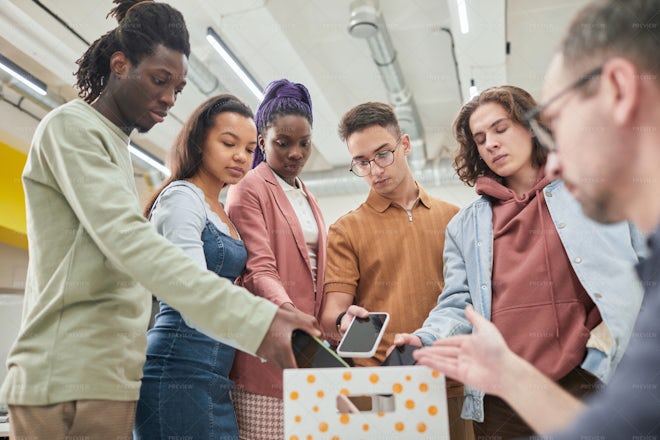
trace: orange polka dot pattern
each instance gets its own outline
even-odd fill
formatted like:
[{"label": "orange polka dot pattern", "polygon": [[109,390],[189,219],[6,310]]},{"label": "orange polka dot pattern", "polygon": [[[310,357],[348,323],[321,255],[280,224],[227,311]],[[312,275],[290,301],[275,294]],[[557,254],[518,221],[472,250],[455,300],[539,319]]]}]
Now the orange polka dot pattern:
[{"label": "orange polka dot pattern", "polygon": [[[323,440],[378,439],[417,439],[448,438],[447,412],[444,376],[427,368],[418,366],[406,367],[335,369],[293,369],[284,371],[284,396],[285,440]],[[342,413],[337,408],[337,396],[375,396],[368,409],[363,408],[360,412]]]}]

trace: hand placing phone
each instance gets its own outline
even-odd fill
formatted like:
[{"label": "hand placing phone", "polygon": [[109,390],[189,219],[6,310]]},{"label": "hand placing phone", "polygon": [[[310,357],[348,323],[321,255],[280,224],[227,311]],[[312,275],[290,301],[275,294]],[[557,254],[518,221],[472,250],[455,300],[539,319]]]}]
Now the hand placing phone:
[{"label": "hand placing phone", "polygon": [[417,363],[413,356],[413,352],[422,347],[418,346],[405,344],[398,346],[392,346],[392,350],[391,350],[386,358],[380,366],[405,366],[414,365]]},{"label": "hand placing phone", "polygon": [[279,307],[272,322],[255,355],[267,360],[270,364],[282,369],[287,368],[295,368],[296,364],[291,344],[291,337],[294,330],[299,329],[304,331],[313,336],[320,337],[321,335],[317,320],[313,317],[298,311],[290,311],[283,307]]},{"label": "hand placing phone", "polygon": [[325,343],[318,338],[310,335],[302,330],[295,330],[292,335],[292,347],[296,362],[298,368],[321,368],[344,367],[349,367],[349,365],[329,348]]},{"label": "hand placing phone", "polygon": [[338,327],[337,329],[340,335],[345,334],[348,328],[354,317],[366,318],[368,315],[368,310],[362,307],[355,305],[350,305],[346,311],[341,314],[341,318],[338,322]]},{"label": "hand placing phone", "polygon": [[343,336],[337,348],[337,352],[341,357],[364,358],[373,357],[375,353],[389,321],[389,314],[384,312],[369,313],[363,318],[355,316]]},{"label": "hand placing phone", "polygon": [[417,336],[413,334],[405,333],[397,333],[394,338],[393,345],[389,347],[386,351],[386,356],[389,356],[391,354],[395,347],[398,347],[406,345],[421,347],[423,346],[421,339]]}]

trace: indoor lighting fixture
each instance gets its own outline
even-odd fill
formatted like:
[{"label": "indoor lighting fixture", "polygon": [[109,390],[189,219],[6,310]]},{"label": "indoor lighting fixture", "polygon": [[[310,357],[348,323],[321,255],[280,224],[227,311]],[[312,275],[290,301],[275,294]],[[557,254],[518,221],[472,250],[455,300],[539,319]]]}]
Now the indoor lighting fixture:
[{"label": "indoor lighting fixture", "polygon": [[466,0],[457,0],[458,12],[461,31],[464,35],[469,32],[469,27],[466,6]]},{"label": "indoor lighting fixture", "polygon": [[146,153],[141,148],[136,146],[129,142],[128,148],[130,153],[136,157],[150,165],[167,177],[169,177],[171,174],[170,170],[162,163],[153,157]]},{"label": "indoor lighting fixture", "polygon": [[216,50],[235,73],[258,99],[260,101],[264,98],[263,91],[254,78],[244,66],[240,62],[211,27],[207,28],[207,39],[211,46]]},{"label": "indoor lighting fixture", "polygon": [[0,55],[0,69],[1,69],[9,74],[14,78],[40,95],[45,96],[47,95],[47,85],[2,55]]}]

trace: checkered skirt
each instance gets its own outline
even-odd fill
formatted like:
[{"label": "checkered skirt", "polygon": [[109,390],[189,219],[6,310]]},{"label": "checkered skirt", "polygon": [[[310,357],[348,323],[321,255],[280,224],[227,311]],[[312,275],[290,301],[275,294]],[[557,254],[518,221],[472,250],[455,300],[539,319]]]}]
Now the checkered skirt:
[{"label": "checkered skirt", "polygon": [[239,428],[239,438],[242,440],[282,440],[284,436],[284,420],[283,401],[278,398],[251,393],[239,388],[232,389],[232,397],[234,404],[236,417]]}]

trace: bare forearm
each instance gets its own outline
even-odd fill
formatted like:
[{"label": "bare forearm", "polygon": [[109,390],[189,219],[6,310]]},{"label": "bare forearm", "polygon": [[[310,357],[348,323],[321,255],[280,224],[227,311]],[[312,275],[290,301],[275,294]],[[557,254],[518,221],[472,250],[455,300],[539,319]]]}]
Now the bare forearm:
[{"label": "bare forearm", "polygon": [[576,416],[584,410],[583,404],[565,391],[533,366],[510,350],[495,325],[476,312],[471,306],[466,306],[465,315],[474,328],[474,332],[468,335],[459,335],[435,341],[433,346],[419,349],[413,355],[419,364],[428,366],[444,373],[449,377],[503,399],[539,434],[545,434],[560,430],[568,426]]},{"label": "bare forearm", "polygon": [[321,326],[325,337],[333,343],[338,343],[341,338],[341,335],[337,328],[337,319],[341,312],[346,312],[353,302],[353,296],[343,292],[326,292],[325,295],[326,296],[323,308],[321,312]]},{"label": "bare forearm", "polygon": [[500,397],[504,399],[538,434],[543,435],[561,430],[567,427],[585,408],[584,404],[578,399],[574,397],[526,361],[512,353],[507,361],[506,378]]}]

